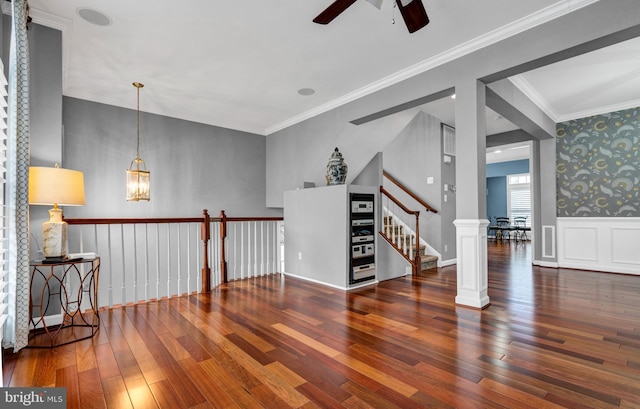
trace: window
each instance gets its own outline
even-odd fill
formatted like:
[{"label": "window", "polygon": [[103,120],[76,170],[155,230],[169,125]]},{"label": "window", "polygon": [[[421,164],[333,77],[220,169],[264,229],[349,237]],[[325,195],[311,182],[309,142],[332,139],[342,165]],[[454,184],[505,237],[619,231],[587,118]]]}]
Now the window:
[{"label": "window", "polygon": [[443,149],[443,155],[454,156],[456,155],[456,135],[455,130],[453,127],[443,124],[442,125]]},{"label": "window", "polygon": [[512,221],[514,217],[526,217],[526,226],[531,228],[531,199],[530,178],[530,174],[507,175],[507,197],[508,215]]}]

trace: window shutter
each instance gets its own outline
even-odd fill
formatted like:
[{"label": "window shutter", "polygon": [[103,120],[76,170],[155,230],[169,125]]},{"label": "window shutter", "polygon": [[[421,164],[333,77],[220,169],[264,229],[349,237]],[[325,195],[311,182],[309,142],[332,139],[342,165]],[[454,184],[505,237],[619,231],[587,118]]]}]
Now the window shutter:
[{"label": "window shutter", "polygon": [[518,217],[526,217],[527,224],[530,228],[531,216],[531,196],[528,184],[526,189],[518,188],[512,188],[510,194],[510,202],[511,218]]},{"label": "window shutter", "polygon": [[442,124],[443,148],[443,154],[445,155],[456,156],[456,138],[455,129],[449,126]]},{"label": "window shutter", "polygon": [[507,179],[508,183],[508,208],[509,216],[512,220],[516,217],[526,217],[526,226],[531,228],[531,199],[530,178],[529,174],[517,174],[515,175],[508,175]]}]

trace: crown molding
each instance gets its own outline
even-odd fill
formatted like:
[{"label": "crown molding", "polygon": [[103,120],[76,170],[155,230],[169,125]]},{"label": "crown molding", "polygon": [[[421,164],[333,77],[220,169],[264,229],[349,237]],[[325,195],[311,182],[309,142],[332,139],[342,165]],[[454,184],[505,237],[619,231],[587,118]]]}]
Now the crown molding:
[{"label": "crown molding", "polygon": [[640,107],[640,99],[633,100],[605,106],[601,106],[587,110],[570,112],[571,113],[559,114],[554,111],[547,101],[538,93],[522,75],[518,75],[508,79],[536,105],[556,123],[564,122],[623,110]]},{"label": "crown molding", "polygon": [[558,116],[557,123],[564,122],[599,115],[620,111],[628,109],[640,107],[640,98],[635,100],[629,101],[622,103],[599,107],[590,110],[578,111]]},{"label": "crown molding", "polygon": [[276,132],[336,108],[390,86],[405,80],[483,48],[560,17],[597,2],[598,0],[564,0],[501,27],[419,63],[413,65],[336,99],[281,122],[265,130],[266,135]]},{"label": "crown molding", "polygon": [[521,75],[515,75],[517,76],[510,77],[509,80],[511,82],[536,105],[550,118],[555,122],[558,123],[559,114],[556,113],[550,105],[526,79]]}]

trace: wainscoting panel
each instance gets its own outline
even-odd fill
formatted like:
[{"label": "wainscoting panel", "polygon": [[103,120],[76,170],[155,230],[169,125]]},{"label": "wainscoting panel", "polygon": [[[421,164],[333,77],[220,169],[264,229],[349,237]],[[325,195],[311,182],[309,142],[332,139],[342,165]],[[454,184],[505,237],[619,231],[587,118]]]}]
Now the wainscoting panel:
[{"label": "wainscoting panel", "polygon": [[640,253],[638,245],[640,241],[640,218],[576,218],[558,218],[558,265],[563,267],[632,274],[640,275]]},{"label": "wainscoting panel", "polygon": [[611,246],[612,262],[619,264],[640,264],[640,229],[636,227],[635,228],[621,227],[611,228],[612,237]]},{"label": "wainscoting panel", "polygon": [[568,226],[563,229],[564,233],[561,242],[563,243],[565,250],[565,258],[569,260],[596,262],[598,261],[598,232],[596,226],[588,227]]}]

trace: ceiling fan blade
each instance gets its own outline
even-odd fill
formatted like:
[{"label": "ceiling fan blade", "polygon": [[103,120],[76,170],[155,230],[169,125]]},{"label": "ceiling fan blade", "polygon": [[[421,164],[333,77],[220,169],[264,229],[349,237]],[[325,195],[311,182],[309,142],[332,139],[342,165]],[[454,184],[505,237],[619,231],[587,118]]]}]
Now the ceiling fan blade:
[{"label": "ceiling fan blade", "polygon": [[349,7],[357,0],[337,0],[330,4],[326,9],[313,19],[313,22],[320,24],[327,24],[329,23]]},{"label": "ceiling fan blade", "polygon": [[[422,28],[428,24],[429,20],[425,9],[422,3],[422,0],[414,0],[408,3],[406,0],[396,0],[397,5],[405,22],[409,32],[412,33]],[[402,4],[407,2],[406,6]]]}]

